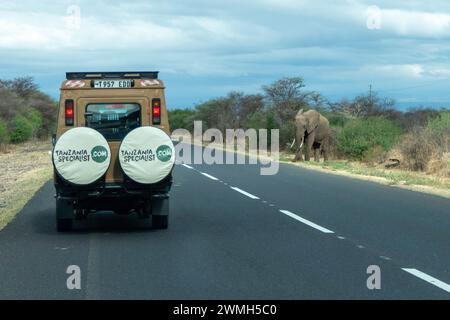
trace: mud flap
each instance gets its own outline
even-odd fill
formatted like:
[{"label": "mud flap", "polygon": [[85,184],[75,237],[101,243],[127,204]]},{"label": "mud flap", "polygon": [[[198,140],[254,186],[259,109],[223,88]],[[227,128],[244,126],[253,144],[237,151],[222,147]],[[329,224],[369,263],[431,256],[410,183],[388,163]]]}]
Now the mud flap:
[{"label": "mud flap", "polygon": [[161,216],[168,216],[169,214],[169,196],[167,195],[158,195],[152,197],[152,215]]},{"label": "mud flap", "polygon": [[74,219],[75,215],[74,214],[74,207],[73,200],[70,199],[58,198],[56,200],[56,218],[59,219]]}]

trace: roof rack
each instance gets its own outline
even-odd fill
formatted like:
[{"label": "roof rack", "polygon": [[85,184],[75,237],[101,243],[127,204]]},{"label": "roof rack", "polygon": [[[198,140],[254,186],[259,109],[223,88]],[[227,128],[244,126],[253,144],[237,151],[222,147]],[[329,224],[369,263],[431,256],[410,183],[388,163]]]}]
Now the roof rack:
[{"label": "roof rack", "polygon": [[142,79],[158,79],[158,75],[159,71],[147,71],[143,72],[66,72],[66,79],[69,80],[92,79],[137,79],[135,78]]}]

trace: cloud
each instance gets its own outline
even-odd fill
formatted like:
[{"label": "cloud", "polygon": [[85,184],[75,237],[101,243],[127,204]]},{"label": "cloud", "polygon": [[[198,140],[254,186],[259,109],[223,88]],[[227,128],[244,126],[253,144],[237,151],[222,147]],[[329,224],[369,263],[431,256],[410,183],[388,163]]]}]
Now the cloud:
[{"label": "cloud", "polygon": [[399,35],[404,36],[431,38],[450,38],[450,14],[407,11],[403,10],[381,10],[382,28]]},{"label": "cloud", "polygon": [[[172,89],[170,100],[177,105],[191,105],[196,101],[208,98],[209,94],[224,94],[233,86],[238,90],[252,90],[283,76],[304,76],[309,89],[319,89],[331,97],[337,98],[363,90],[370,84],[392,86],[401,83],[407,86],[431,79],[442,80],[449,77],[450,47],[447,41],[450,35],[450,4],[440,0],[424,5],[419,1],[366,1],[256,0],[252,1],[232,0],[222,2],[203,0],[184,1],[180,0],[162,1],[91,1],[83,0],[43,1],[37,2],[29,0],[17,1],[5,0],[0,3],[0,69],[3,78],[29,74],[36,77],[44,88],[56,96],[58,84],[64,71],[91,70],[160,69]],[[379,28],[368,28],[368,14],[379,14]],[[78,25],[76,8],[80,8]],[[187,91],[186,86],[196,88]]]},{"label": "cloud", "polygon": [[387,65],[364,66],[363,68],[364,72],[380,77],[381,76],[393,78],[419,78],[423,77],[424,73],[424,67],[419,64],[385,64]]}]

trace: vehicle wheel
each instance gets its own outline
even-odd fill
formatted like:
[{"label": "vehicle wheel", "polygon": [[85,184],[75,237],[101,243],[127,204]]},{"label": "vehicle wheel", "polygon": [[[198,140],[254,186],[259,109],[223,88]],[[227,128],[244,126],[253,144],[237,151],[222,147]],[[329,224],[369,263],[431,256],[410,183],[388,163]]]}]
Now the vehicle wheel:
[{"label": "vehicle wheel", "polygon": [[152,224],[153,228],[158,229],[167,229],[168,227],[168,216],[166,215],[152,215]]},{"label": "vehicle wheel", "polygon": [[142,219],[146,219],[150,218],[150,217],[152,213],[152,206],[150,202],[149,201],[145,201],[142,207],[138,210],[139,216]]},{"label": "vehicle wheel", "polygon": [[72,227],[73,219],[57,219],[57,231],[60,232],[64,232],[71,231],[72,229]]}]

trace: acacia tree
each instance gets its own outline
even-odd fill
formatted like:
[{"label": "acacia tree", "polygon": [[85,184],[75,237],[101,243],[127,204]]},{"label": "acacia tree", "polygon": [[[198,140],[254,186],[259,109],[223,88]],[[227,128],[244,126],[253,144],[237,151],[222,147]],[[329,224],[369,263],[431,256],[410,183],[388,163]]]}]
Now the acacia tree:
[{"label": "acacia tree", "polygon": [[308,101],[310,93],[301,89],[305,87],[303,78],[299,77],[286,77],[278,80],[267,86],[262,86],[269,104],[269,108],[273,109],[278,119],[279,124],[282,124],[286,122],[293,121],[294,118],[299,109],[304,107],[308,107]]},{"label": "acacia tree", "polygon": [[365,118],[373,116],[387,115],[389,113],[393,110],[395,103],[394,99],[380,97],[375,93],[370,94],[363,94],[358,96],[351,100],[344,99],[338,102],[329,104],[331,111],[341,114],[349,118]]}]

